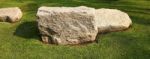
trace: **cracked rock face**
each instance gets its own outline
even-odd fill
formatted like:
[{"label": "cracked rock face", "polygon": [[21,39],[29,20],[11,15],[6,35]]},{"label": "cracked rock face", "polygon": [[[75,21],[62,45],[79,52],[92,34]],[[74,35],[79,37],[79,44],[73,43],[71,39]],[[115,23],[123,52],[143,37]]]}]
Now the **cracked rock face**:
[{"label": "cracked rock face", "polygon": [[37,19],[39,31],[40,31],[42,39],[43,42],[47,43],[51,43],[63,45],[72,44],[81,44],[83,43],[95,41],[96,36],[98,32],[97,27],[94,25],[96,24],[95,21],[95,10],[94,8],[90,8],[81,6],[82,7],[40,7],[38,10],[37,15],[38,19]]},{"label": "cracked rock face", "polygon": [[22,16],[22,14],[21,10],[17,7],[12,7],[10,8],[0,8],[0,22],[16,22],[20,20]]},{"label": "cracked rock face", "polygon": [[125,13],[119,10],[115,9],[107,9],[101,8],[103,9],[97,9],[96,12],[96,26],[98,27],[98,31],[101,33],[102,32],[107,32],[116,31],[123,30],[129,28],[129,27],[132,23],[131,19],[129,18],[128,14]]}]

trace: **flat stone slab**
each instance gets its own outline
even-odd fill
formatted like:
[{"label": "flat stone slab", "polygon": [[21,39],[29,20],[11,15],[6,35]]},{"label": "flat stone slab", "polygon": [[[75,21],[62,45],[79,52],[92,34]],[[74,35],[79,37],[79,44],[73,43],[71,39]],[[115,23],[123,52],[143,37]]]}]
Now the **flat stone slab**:
[{"label": "flat stone slab", "polygon": [[0,8],[0,22],[16,22],[20,20],[22,16],[22,14],[21,10],[17,7],[11,7],[9,8]]},{"label": "flat stone slab", "polygon": [[121,11],[116,9],[110,9],[100,8],[102,9],[97,9],[96,12],[96,26],[98,27],[98,31],[101,32],[105,32],[118,31],[123,30],[129,28],[129,27],[132,23],[131,19],[130,18],[127,13]]}]

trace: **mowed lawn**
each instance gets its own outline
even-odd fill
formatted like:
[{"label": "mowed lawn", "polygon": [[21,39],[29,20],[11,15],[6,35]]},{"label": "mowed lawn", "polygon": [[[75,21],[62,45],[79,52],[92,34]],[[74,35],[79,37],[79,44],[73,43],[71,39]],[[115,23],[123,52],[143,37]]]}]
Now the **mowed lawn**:
[{"label": "mowed lawn", "polygon": [[[14,23],[12,23],[0,22],[0,59],[149,59],[150,57],[150,0],[0,0],[0,8],[7,7],[19,7],[22,9],[23,13],[23,17],[20,22]],[[52,7],[57,6],[75,7],[76,6],[86,6],[96,8],[96,9],[101,8],[109,8],[118,9],[128,13],[133,22],[132,27],[127,30],[118,32],[114,32],[103,34],[99,34],[97,37],[98,42],[96,43],[72,46],[68,45],[67,46],[59,45],[53,45],[43,44],[40,40],[40,38],[36,23],[36,15],[37,9],[41,6],[48,6]]]}]

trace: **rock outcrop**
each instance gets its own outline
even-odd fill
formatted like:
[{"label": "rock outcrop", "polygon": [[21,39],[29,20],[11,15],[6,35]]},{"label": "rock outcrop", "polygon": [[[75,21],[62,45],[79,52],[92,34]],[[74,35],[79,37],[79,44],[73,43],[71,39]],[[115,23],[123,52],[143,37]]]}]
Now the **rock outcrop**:
[{"label": "rock outcrop", "polygon": [[12,7],[10,8],[0,8],[0,22],[16,22],[20,20],[22,16],[22,14],[21,10],[17,7]]},{"label": "rock outcrop", "polygon": [[123,30],[129,28],[129,27],[132,23],[131,19],[129,18],[128,14],[125,13],[119,10],[115,9],[107,9],[101,8],[103,9],[97,9],[96,12],[96,26],[98,27],[98,31],[101,32],[107,32],[116,31]]},{"label": "rock outcrop", "polygon": [[42,40],[43,41],[46,43],[51,43],[64,45],[71,44],[81,44],[83,43],[95,41],[96,36],[98,32],[98,31],[95,25],[95,10],[94,8],[90,8],[81,6],[82,7],[40,7],[38,10],[37,14],[38,20],[37,18],[38,26],[39,30],[41,34]]},{"label": "rock outcrop", "polygon": [[132,22],[128,15],[125,13],[121,11],[114,9],[96,9],[82,6],[80,7],[40,7],[38,10],[37,14],[38,20],[37,18],[38,26],[39,30],[41,34],[42,41],[46,43],[51,43],[64,45],[71,44],[81,44],[83,43],[95,41],[97,39],[95,39],[98,32],[100,33],[105,32],[117,31],[122,30],[129,28],[129,27],[132,23]]}]

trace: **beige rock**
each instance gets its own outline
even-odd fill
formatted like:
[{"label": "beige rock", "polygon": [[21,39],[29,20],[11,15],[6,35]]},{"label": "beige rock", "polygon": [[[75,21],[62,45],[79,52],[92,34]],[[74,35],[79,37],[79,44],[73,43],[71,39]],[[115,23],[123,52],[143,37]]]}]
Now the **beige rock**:
[{"label": "beige rock", "polygon": [[95,25],[95,10],[94,8],[90,8],[82,6],[80,7],[40,7],[38,10],[37,15],[38,19],[37,19],[39,31],[40,31],[42,40],[46,43],[51,43],[64,45],[71,44],[79,44],[89,42],[95,41],[96,36],[98,32],[98,31]]},{"label": "beige rock", "polygon": [[116,9],[107,9],[101,8],[103,9],[97,9],[96,11],[96,15],[95,13],[96,17],[96,26],[98,27],[98,31],[101,32],[107,32],[114,31],[123,30],[129,28],[129,27],[132,23],[131,19],[129,18],[128,14]]},{"label": "beige rock", "polygon": [[9,8],[0,8],[0,21],[3,22],[16,22],[20,20],[22,16],[22,14],[21,10],[17,7],[13,7]]}]

